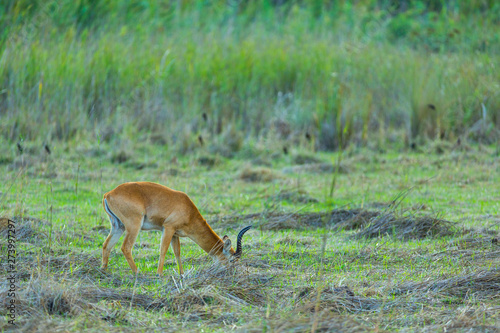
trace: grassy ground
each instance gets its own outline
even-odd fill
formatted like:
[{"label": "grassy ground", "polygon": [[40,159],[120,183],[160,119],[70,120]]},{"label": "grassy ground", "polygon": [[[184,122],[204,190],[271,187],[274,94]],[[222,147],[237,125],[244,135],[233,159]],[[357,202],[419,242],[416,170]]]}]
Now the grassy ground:
[{"label": "grassy ground", "polygon": [[[500,277],[498,236],[500,219],[499,174],[500,140],[500,64],[499,5],[494,1],[409,1],[238,0],[232,1],[9,0],[0,2],[0,303],[15,301],[17,326],[25,331],[150,331],[154,330],[241,331],[498,331]],[[117,244],[107,272],[99,270],[102,244],[110,229],[100,202],[103,194],[121,183],[136,180],[151,180],[187,192],[216,231],[234,238],[240,228],[250,224],[255,227],[245,235],[243,260],[228,268],[216,266],[191,240],[181,240],[186,276],[178,276],[172,254],[168,254],[165,278],[155,277],[160,234],[141,232],[133,254],[141,274],[133,276]],[[17,285],[15,298],[9,292],[9,221],[15,221]],[[0,307],[0,329],[10,331],[7,308]]]},{"label": "grassy ground", "polygon": [[[160,329],[210,331],[393,331],[496,331],[500,324],[499,290],[500,276],[498,236],[500,218],[498,147],[436,144],[423,146],[415,151],[385,152],[363,149],[346,149],[337,173],[335,154],[320,153],[312,154],[305,148],[284,152],[257,145],[243,149],[231,159],[211,153],[204,148],[184,157],[147,143],[134,145],[134,155],[129,155],[105,144],[76,143],[51,145],[49,155],[41,144],[24,144],[22,155],[3,145],[0,186],[0,215],[16,220],[18,281],[15,324],[27,331],[63,330],[148,331]],[[99,270],[102,243],[107,235],[109,224],[101,205],[102,194],[124,181],[150,180],[187,192],[217,232],[234,238],[239,228],[250,223],[255,226],[244,237],[244,256],[238,264],[228,269],[214,265],[205,253],[188,239],[181,239],[185,276],[179,277],[171,250],[167,255],[166,274],[162,279],[155,277],[160,234],[153,232],[140,233],[133,255],[141,273],[136,277],[132,274],[117,245],[111,257],[109,271]],[[7,240],[2,230],[1,299],[7,301]],[[6,313],[3,309],[0,326],[9,331]],[[336,183],[331,197],[331,181],[335,174]]]}]

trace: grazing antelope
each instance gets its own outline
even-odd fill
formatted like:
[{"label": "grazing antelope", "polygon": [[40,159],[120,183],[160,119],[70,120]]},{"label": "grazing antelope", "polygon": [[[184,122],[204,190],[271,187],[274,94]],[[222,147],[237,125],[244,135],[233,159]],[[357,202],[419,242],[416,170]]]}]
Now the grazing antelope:
[{"label": "grazing antelope", "polygon": [[226,236],[221,239],[212,229],[191,200],[185,193],[171,189],[159,184],[148,182],[128,182],[120,185],[103,196],[103,206],[110,219],[111,227],[110,233],[103,245],[102,270],[107,268],[110,252],[123,233],[127,231],[121,250],[133,272],[137,274],[137,267],[132,257],[132,249],[140,230],[162,230],[162,235],[157,273],[161,276],[163,272],[164,260],[170,243],[171,244],[177,261],[180,274],[184,274],[180,257],[180,242],[179,237],[188,237],[213,257],[217,259],[231,261],[240,257],[242,252],[241,240],[245,232],[249,230],[251,226],[243,228],[238,235],[236,251],[232,248],[230,239]]}]

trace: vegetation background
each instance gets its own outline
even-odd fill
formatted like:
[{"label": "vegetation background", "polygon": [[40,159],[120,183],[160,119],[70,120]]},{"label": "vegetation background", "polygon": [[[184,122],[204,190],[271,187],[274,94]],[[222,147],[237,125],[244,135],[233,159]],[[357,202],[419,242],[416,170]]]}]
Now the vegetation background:
[{"label": "vegetation background", "polygon": [[265,135],[276,122],[285,122],[292,131],[307,131],[317,139],[315,147],[332,151],[342,142],[365,145],[374,140],[383,145],[389,142],[408,145],[419,140],[440,138],[452,141],[473,131],[474,139],[496,142],[500,125],[499,23],[500,7],[494,0],[450,0],[402,1],[380,0],[346,1],[305,0],[120,1],[116,0],[46,1],[7,1],[0,4],[0,111],[2,137],[9,141],[23,139],[48,141],[82,138],[106,141],[122,136],[153,135],[169,146],[193,139],[182,136],[201,131],[202,113],[208,118],[207,132],[217,137],[235,131],[245,140]]},{"label": "vegetation background", "polygon": [[[0,5],[0,303],[0,331],[208,331],[339,332],[394,331],[498,332],[500,325],[500,253],[499,249],[500,207],[500,2],[492,0],[150,0],[1,0]],[[160,233],[142,231],[133,252],[141,274],[133,276],[117,244],[107,272],[100,269],[101,246],[109,231],[109,223],[101,205],[102,195],[122,182],[135,180],[154,181],[188,193],[218,234],[234,237],[241,227],[251,224],[255,227],[245,235],[243,260],[227,269],[216,265],[193,241],[181,239],[185,276],[180,277],[169,250],[165,279],[155,277]],[[16,296],[9,296],[8,223],[16,227]],[[8,323],[10,299],[16,303],[16,328]]]}]

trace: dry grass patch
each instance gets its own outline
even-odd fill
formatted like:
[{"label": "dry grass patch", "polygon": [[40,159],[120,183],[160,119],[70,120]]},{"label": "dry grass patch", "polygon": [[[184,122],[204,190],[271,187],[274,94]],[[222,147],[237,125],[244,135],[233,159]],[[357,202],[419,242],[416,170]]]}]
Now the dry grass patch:
[{"label": "dry grass patch", "polygon": [[281,178],[277,173],[273,172],[270,168],[262,167],[252,167],[246,166],[239,174],[239,179],[249,182],[271,182],[274,180]]},{"label": "dry grass patch", "polygon": [[298,237],[296,236],[292,237],[288,236],[277,240],[276,244],[289,245],[298,245],[307,246],[312,245],[315,241],[315,239],[311,237]]},{"label": "dry grass patch", "polygon": [[298,154],[293,157],[293,163],[298,165],[313,164],[317,164],[322,162],[322,160],[318,158],[313,155],[299,154]]},{"label": "dry grass patch", "polygon": [[44,268],[56,273],[60,272],[60,273],[64,274],[68,272],[75,276],[104,276],[106,273],[100,270],[101,263],[101,259],[96,256],[96,254],[70,252],[60,256],[47,256],[38,260],[37,264],[42,265]]},{"label": "dry grass patch", "polygon": [[[149,311],[163,309],[175,314],[183,313],[189,311],[200,311],[206,308],[232,305],[239,306],[255,305],[260,306],[264,304],[265,300],[263,289],[274,278],[269,275],[262,275],[253,273],[243,266],[235,265],[228,268],[214,264],[201,270],[187,272],[182,279],[168,279],[165,284],[161,286],[161,294],[166,295],[159,297],[143,293],[136,293],[131,289],[126,291],[95,286],[86,286],[81,288],[79,292],[80,296],[90,302],[97,302],[103,300],[114,302],[118,301],[135,307],[139,307]],[[138,281],[141,285],[145,281]]]},{"label": "dry grass patch", "polygon": [[[312,173],[316,174],[323,173],[328,173],[337,172],[337,165],[330,163],[314,163],[310,164],[306,164],[287,167],[283,168],[282,172],[286,174],[291,173]],[[342,162],[339,168],[338,172],[342,174],[347,174],[353,171],[353,167]]]},{"label": "dry grass patch", "polygon": [[[279,319],[274,321],[270,321],[269,325],[270,331],[279,333],[284,332],[290,332],[294,333],[303,332],[311,332],[311,328],[314,326],[316,328],[315,332],[346,332],[350,333],[371,332],[374,330],[360,320],[356,320],[352,318],[325,312],[327,313],[322,313],[317,316],[309,316],[305,317],[299,316],[295,316],[291,318]],[[263,329],[253,329],[250,326],[242,328],[244,332],[261,332]]]},{"label": "dry grass patch", "polygon": [[[16,297],[16,307],[20,322],[30,326],[30,317],[36,317],[41,321],[48,316],[53,316],[53,325],[61,318],[70,318],[74,322],[80,316],[92,317],[94,320],[106,322],[105,326],[110,325],[136,326],[133,313],[138,310],[147,313],[154,311],[166,311],[187,321],[208,320],[216,324],[238,321],[238,309],[251,306],[261,308],[266,304],[265,290],[273,279],[272,275],[259,273],[245,264],[235,264],[229,267],[214,264],[186,272],[183,278],[168,277],[164,281],[140,275],[127,278],[121,289],[105,287],[96,284],[96,279],[77,272],[67,273],[68,262],[73,261],[69,257],[49,258],[39,261],[43,268],[33,272],[31,279],[20,283]],[[87,257],[88,266],[100,273],[99,284],[111,282],[114,277],[110,274],[98,271],[94,264],[98,258]],[[158,284],[158,292],[145,292],[143,286],[151,283]],[[4,283],[0,288],[0,297],[7,299],[6,294],[9,287]],[[49,273],[48,265],[53,269],[65,270],[67,274],[60,275]],[[0,315],[7,314],[3,305]]]},{"label": "dry grass patch", "polygon": [[440,280],[428,281],[417,283],[408,283],[396,288],[392,293],[395,295],[408,294],[413,294],[417,293],[420,295],[430,293],[436,294],[438,296],[454,297],[462,299],[491,299],[499,297],[500,283],[500,269],[496,268],[489,270],[482,270],[469,274]]},{"label": "dry grass patch", "polygon": [[354,217],[364,211],[358,209],[350,210],[339,209],[328,212],[310,213],[294,213],[272,212],[266,212],[243,215],[228,216],[212,220],[210,223],[234,227],[237,225],[245,225],[252,224],[259,227],[263,230],[276,230],[293,229],[302,230],[310,228],[330,227]]},{"label": "dry grass patch", "polygon": [[287,201],[293,203],[315,203],[319,202],[318,200],[310,196],[309,195],[306,191],[302,190],[296,190],[298,191],[290,190],[283,190],[278,193],[278,194],[270,196],[268,197],[273,200],[283,201]]},{"label": "dry grass patch", "polygon": [[204,166],[210,168],[215,166],[221,163],[221,160],[216,156],[217,157],[207,156],[201,156],[197,159],[197,162],[200,166]]},{"label": "dry grass patch", "polygon": [[[36,255],[30,252],[26,253],[18,252],[16,263],[17,267],[17,278],[22,281],[31,279],[33,275],[41,275],[46,274],[63,279],[86,278],[93,279],[97,278],[106,280],[113,277],[100,269],[101,262],[100,255],[100,250],[93,253],[79,253],[71,252],[60,255],[44,255],[42,254]],[[1,264],[7,269],[7,262]],[[50,251],[53,253],[61,251]]]},{"label": "dry grass patch", "polygon": [[498,235],[497,231],[486,229],[480,230],[468,230],[468,232],[463,235],[463,237],[457,240],[453,240],[449,242],[448,247],[450,249],[455,249],[464,250],[473,249],[490,248],[492,247],[500,249],[500,244]]},{"label": "dry grass patch", "polygon": [[377,217],[381,214],[379,212],[363,210],[357,210],[356,213],[351,216],[349,216],[345,219],[336,224],[334,227],[335,230],[357,230],[362,228],[369,224],[372,219]]},{"label": "dry grass patch", "polygon": [[401,240],[418,239],[434,236],[449,236],[456,233],[454,223],[436,217],[428,216],[424,216],[410,215],[398,217],[391,213],[385,213],[370,219],[368,224],[357,233],[356,237],[361,238],[374,238],[386,235],[392,235]]},{"label": "dry grass patch", "polygon": [[382,301],[377,299],[357,296],[347,287],[330,287],[322,289],[318,299],[318,290],[311,287],[307,287],[300,291],[297,296],[298,303],[297,310],[301,312],[332,311],[330,312],[343,313],[348,312],[352,313],[363,312],[371,312],[379,310],[382,305]]},{"label": "dry grass patch", "polygon": [[[39,231],[39,226],[46,225],[46,222],[40,219],[31,217],[20,217],[16,216],[10,219],[14,221],[15,229],[15,237],[18,242],[26,242],[34,244],[37,244],[48,238],[44,233]],[[3,217],[0,220],[0,240],[8,240],[8,222],[9,218]]]},{"label": "dry grass patch", "polygon": [[[72,288],[61,284],[46,276],[36,278],[32,279],[26,284],[20,288],[16,296],[16,312],[21,315],[38,316],[45,314],[53,315],[74,316],[79,314],[87,307],[87,303],[77,296],[76,292],[77,288]],[[1,295],[5,294],[5,291],[0,291]],[[2,307],[1,311],[5,311],[5,307]],[[0,313],[4,315],[7,313]]]},{"label": "dry grass patch", "polygon": [[399,216],[389,212],[380,212],[357,209],[349,210],[339,209],[328,212],[312,213],[295,213],[267,212],[235,216],[229,216],[211,221],[211,223],[234,227],[235,225],[252,224],[259,227],[263,230],[277,230],[292,229],[303,230],[309,228],[332,228],[336,230],[359,230],[354,237],[363,238],[373,238],[388,235],[394,235],[400,240],[419,239],[434,236],[448,236],[457,233],[454,223],[436,217],[411,214]]}]

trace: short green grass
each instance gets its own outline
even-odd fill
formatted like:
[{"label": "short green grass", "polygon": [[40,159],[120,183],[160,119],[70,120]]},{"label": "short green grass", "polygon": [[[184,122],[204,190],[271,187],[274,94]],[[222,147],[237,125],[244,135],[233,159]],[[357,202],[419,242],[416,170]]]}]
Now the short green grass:
[{"label": "short green grass", "polygon": [[[498,157],[494,147],[482,146],[435,153],[433,148],[422,148],[422,152],[407,151],[382,153],[354,148],[344,151],[342,172],[338,174],[333,197],[329,196],[332,173],[301,168],[293,163],[299,155],[313,156],[304,149],[292,150],[287,154],[254,148],[252,154],[268,161],[274,180],[252,182],[241,180],[241,173],[244,168],[256,169],[248,155],[238,155],[231,159],[200,152],[177,158],[161,146],[136,144],[133,155],[124,163],[112,163],[115,147],[104,144],[55,144],[49,156],[34,144],[22,155],[4,149],[11,162],[2,164],[0,216],[31,218],[36,237],[16,243],[20,274],[19,289],[21,294],[44,280],[48,286],[68,295],[75,286],[97,290],[105,288],[158,298],[170,296],[181,282],[171,250],[167,255],[164,278],[155,277],[160,233],[141,232],[133,255],[141,273],[136,281],[117,245],[111,257],[108,273],[99,272],[100,251],[109,223],[101,205],[102,194],[125,181],[149,180],[186,192],[218,233],[234,238],[239,228],[244,225],[242,214],[263,212],[290,213],[322,212],[338,208],[362,208],[381,211],[396,198],[407,195],[396,209],[438,216],[457,223],[457,232],[451,236],[402,241],[390,234],[373,239],[352,239],[353,231],[336,231],[329,228],[268,231],[258,228],[264,216],[244,238],[244,257],[237,269],[272,280],[260,286],[263,296],[255,292],[237,296],[237,281],[227,286],[217,285],[217,276],[205,282],[207,289],[180,289],[181,295],[204,295],[203,311],[146,310],[122,300],[102,300],[80,313],[47,314],[48,310],[40,310],[36,316],[48,328],[67,327],[76,331],[83,327],[111,331],[118,329],[147,331],[166,327],[177,330],[222,331],[232,330],[310,331],[314,327],[326,327],[334,322],[343,322],[345,332],[355,328],[362,330],[441,330],[447,328],[463,329],[498,326],[500,312],[497,306],[498,290],[480,294],[471,284],[470,295],[454,295],[453,288],[435,293],[427,290],[402,295],[393,292],[411,283],[429,283],[499,269],[498,247],[490,241],[498,235],[500,212]],[[181,252],[188,281],[208,268],[212,261],[197,245],[187,239],[181,239]],[[330,290],[347,286],[362,301],[380,304],[374,310],[344,303],[332,303]],[[319,289],[325,299],[317,304],[319,312],[310,312],[299,296],[302,292],[313,300]],[[295,200],[281,200],[279,194],[286,190],[298,193],[317,200],[306,203]],[[224,288],[233,288],[233,297],[247,301],[216,303],[217,297],[228,297]],[[315,159],[331,164],[337,160],[335,154],[317,153]],[[200,165],[200,156],[214,158],[217,162],[212,166]],[[19,313],[17,322],[26,325],[33,319],[26,313]],[[233,225],[218,222],[222,217],[241,216]],[[247,300],[250,295],[260,296],[259,301]],[[0,322],[4,329],[8,329],[5,316]],[[305,291],[309,286],[316,290],[311,294]],[[498,275],[491,282],[499,284]]]}]

